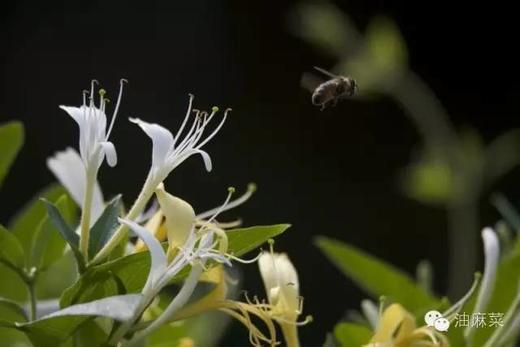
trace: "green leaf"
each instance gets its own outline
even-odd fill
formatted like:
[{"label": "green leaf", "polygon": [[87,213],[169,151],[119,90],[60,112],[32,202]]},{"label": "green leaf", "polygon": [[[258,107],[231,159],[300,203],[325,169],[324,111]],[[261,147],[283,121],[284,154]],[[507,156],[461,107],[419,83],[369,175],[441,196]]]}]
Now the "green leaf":
[{"label": "green leaf", "polygon": [[347,323],[340,323],[335,326],[334,331],[334,336],[339,344],[343,347],[357,347],[366,345],[370,340],[373,334],[371,330],[365,326],[359,324]]},{"label": "green leaf", "polygon": [[0,262],[7,263],[11,266],[21,269],[24,267],[25,259],[24,252],[17,238],[10,232],[1,225],[0,226]]},{"label": "green leaf", "polygon": [[28,320],[25,312],[23,308],[17,303],[11,300],[4,298],[0,298],[0,316],[4,320],[12,322],[18,321],[19,322]]},{"label": "green leaf", "polygon": [[290,224],[276,224],[278,225],[261,226],[257,226],[233,229],[226,232],[229,240],[229,251],[235,255],[239,256],[249,252],[259,247],[268,240],[277,236],[282,233],[290,227]]},{"label": "green leaf", "polygon": [[24,128],[22,122],[14,121],[1,126],[0,129],[0,186],[1,186],[10,168],[22,146],[24,141]]},{"label": "green leaf", "polygon": [[17,324],[17,329],[24,331],[36,347],[45,346],[56,346],[70,337],[79,326],[91,317],[105,317],[120,321],[124,321],[130,319],[133,315],[142,296],[138,294],[115,296],[82,304],[74,305],[54,313],[32,322],[21,324]]},{"label": "green leaf", "polygon": [[320,249],[345,275],[353,280],[361,287],[376,298],[384,295],[390,297],[396,302],[401,304],[410,311],[417,311],[425,308],[436,307],[440,302],[420,287],[406,274],[390,265],[351,246],[339,241],[320,236],[316,240],[316,244]]},{"label": "green leaf", "polygon": [[[65,249],[65,242],[61,236],[61,228],[57,228],[50,217],[45,217],[42,221],[37,229],[33,238],[31,254],[31,260],[30,264],[38,269],[46,269],[53,263],[62,257]],[[72,222],[74,218],[71,212],[71,202],[67,195],[63,194],[57,201],[55,207],[58,212],[68,223]]]},{"label": "green leaf", "polygon": [[95,320],[88,320],[81,325],[74,335],[74,347],[107,347],[108,334],[104,332],[102,328],[97,324]]},{"label": "green leaf", "polygon": [[[11,328],[0,328],[0,339],[2,347],[32,347],[32,345],[26,336],[26,335],[19,331]],[[0,322],[0,326],[2,325]]]},{"label": "green leaf", "polygon": [[108,203],[108,204],[101,215],[92,227],[90,231],[89,242],[89,258],[92,259],[107,242],[110,239],[119,223],[118,222],[118,218],[122,209],[121,195],[118,195]]},{"label": "green leaf", "polygon": [[27,297],[27,291],[26,286],[17,271],[7,265],[0,262],[0,296],[11,299],[15,301],[22,302],[26,301]]},{"label": "green leaf", "polygon": [[21,301],[26,300],[27,293],[25,285],[22,279],[23,273],[23,268],[25,264],[25,259],[24,252],[17,238],[10,232],[0,225],[0,296],[8,298],[12,300]]},{"label": "green leaf", "polygon": [[66,221],[63,217],[60,211],[60,207],[53,204],[47,200],[43,199],[42,200],[45,204],[47,208],[49,220],[52,222],[56,229],[55,229],[61,236],[62,240],[68,243],[76,259],[78,265],[80,269],[84,269],[84,260],[82,255],[79,249],[79,236],[71,229]]},{"label": "green leaf", "polygon": [[32,239],[36,230],[46,215],[45,205],[40,200],[41,197],[55,203],[59,197],[66,193],[65,189],[61,185],[53,184],[38,192],[35,196],[11,221],[8,228],[19,240],[23,248],[27,259],[30,255],[32,244]]},{"label": "green leaf", "polygon": [[[120,294],[120,293],[121,282],[128,293],[135,293],[140,291],[146,282],[150,267],[150,258],[148,250],[126,256],[103,264],[91,267],[81,276],[79,280],[64,292],[60,300],[61,307],[65,307],[80,302],[86,302],[107,296]],[[227,233],[229,242],[229,252],[236,256],[240,256],[258,247],[269,239],[274,237],[285,231],[291,225],[287,224],[281,224],[269,226],[259,226],[229,230]],[[172,281],[172,283],[178,282],[184,279],[189,272],[189,268],[183,268]]]}]

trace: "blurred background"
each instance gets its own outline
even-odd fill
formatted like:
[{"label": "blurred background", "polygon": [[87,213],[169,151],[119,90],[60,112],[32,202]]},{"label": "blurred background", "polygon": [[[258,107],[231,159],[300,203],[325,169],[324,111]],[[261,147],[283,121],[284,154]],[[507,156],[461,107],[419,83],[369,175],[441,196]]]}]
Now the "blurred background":
[{"label": "blurred background", "polygon": [[[288,252],[299,272],[305,313],[314,315],[315,321],[300,330],[304,347],[322,344],[326,332],[345,314],[345,308],[357,308],[364,294],[329,263],[313,244],[313,236],[321,234],[338,238],[378,256],[413,274],[418,261],[428,258],[435,267],[435,288],[438,293],[446,293],[448,273],[448,217],[442,204],[426,204],[407,195],[401,187],[406,167],[420,154],[422,139],[401,104],[376,88],[364,96],[365,80],[351,72],[360,85],[361,97],[344,101],[322,112],[310,103],[310,92],[300,88],[300,77],[315,65],[332,70],[339,58],[305,39],[300,30],[299,1],[253,2],[236,1],[144,2],[117,1],[45,2],[23,0],[4,4],[0,16],[0,120],[19,119],[25,123],[28,139],[0,193],[0,221],[5,224],[17,209],[37,190],[54,180],[44,162],[54,152],[77,144],[77,126],[57,105],[80,105],[83,91],[95,77],[114,99],[120,78],[129,79],[112,139],[118,149],[119,163],[114,169],[103,166],[100,178],[107,197],[123,191],[125,202],[131,203],[139,191],[150,161],[151,145],[140,129],[127,121],[126,117],[139,117],[174,129],[180,125],[190,93],[195,94],[195,108],[208,109],[214,105],[233,108],[233,114],[219,136],[207,148],[214,161],[214,171],[206,174],[200,160],[191,159],[175,171],[165,184],[170,192],[191,202],[199,212],[222,203],[229,185],[244,191],[248,182],[256,182],[259,188],[251,202],[225,215],[230,219],[240,216],[247,225],[289,222],[294,226],[276,241],[275,250]],[[361,34],[377,15],[392,19],[407,47],[407,67],[431,88],[446,109],[456,129],[474,128],[485,145],[505,131],[518,126],[518,102],[520,95],[515,13],[511,4],[459,5],[452,2],[419,3],[399,1],[347,1],[333,3],[338,15],[346,15]],[[514,169],[484,188],[478,197],[479,227],[496,222],[498,214],[488,201],[491,192],[503,192],[514,205],[520,204],[520,170]],[[242,267],[245,280],[243,288],[252,294],[264,295],[256,265]],[[247,339],[247,331],[235,323],[225,336],[222,346],[242,346]]]}]

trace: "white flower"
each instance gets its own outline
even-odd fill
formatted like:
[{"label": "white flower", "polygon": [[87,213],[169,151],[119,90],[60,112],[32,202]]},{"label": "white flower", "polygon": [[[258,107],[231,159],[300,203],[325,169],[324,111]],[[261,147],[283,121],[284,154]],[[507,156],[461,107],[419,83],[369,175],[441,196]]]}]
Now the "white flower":
[{"label": "white flower", "polygon": [[[500,255],[500,247],[498,237],[492,228],[487,227],[482,230],[481,236],[483,240],[485,260],[483,276],[480,288],[474,309],[474,312],[484,312],[488,304],[494,289],[496,276]],[[471,325],[465,329],[464,334],[466,341],[472,342],[475,331],[475,327]]]},{"label": "white flower", "polygon": [[[168,262],[167,256],[158,240],[148,230],[134,222],[119,218],[120,223],[128,226],[144,241],[150,251],[151,265],[147,280],[142,291],[143,298],[140,304],[142,310],[138,310],[139,315],[153,300],[160,290],[166,286],[182,269],[191,264],[192,268],[183,286],[161,315],[146,328],[136,333],[131,341],[137,342],[158,329],[186,304],[191,296],[207,261],[212,260],[230,265],[229,260],[224,256],[214,251],[214,233],[210,231],[199,237],[192,226],[188,239],[176,254],[172,261]],[[139,316],[137,316],[122,325],[114,335],[111,341],[115,343],[121,339]]]},{"label": "white flower", "polygon": [[273,307],[273,315],[287,321],[296,321],[298,315],[301,313],[300,308],[301,299],[299,295],[299,283],[297,273],[293,265],[286,254],[280,253],[263,252],[258,261],[260,272],[266,289],[266,293],[270,303]]},{"label": "white flower", "polygon": [[[189,106],[185,117],[181,126],[175,136],[167,129],[157,124],[146,122],[136,118],[131,118],[130,121],[140,126],[145,133],[151,138],[153,147],[152,152],[152,167],[150,172],[153,177],[154,182],[162,182],[170,172],[192,155],[199,154],[202,156],[207,171],[211,171],[212,167],[211,159],[207,152],[200,149],[213,138],[219,131],[225,122],[228,113],[231,109],[226,110],[222,119],[213,131],[207,135],[204,134],[207,127],[211,122],[218,111],[218,107],[213,107],[211,114],[203,111],[192,109],[193,97],[191,94],[190,97]],[[185,132],[186,127],[192,111],[196,113],[194,120],[189,129]]]},{"label": "white flower", "polygon": [[97,172],[106,154],[107,163],[111,166],[115,166],[117,162],[117,155],[113,143],[108,141],[111,132],[117,115],[121,99],[124,80],[122,79],[120,83],[120,90],[110,125],[107,131],[107,118],[105,112],[107,99],[104,96],[106,92],[102,89],[99,90],[100,97],[99,106],[95,106],[94,99],[95,85],[98,81],[92,80],[89,101],[87,106],[86,93],[84,91],[83,101],[83,105],[79,107],[67,106],[61,105],[60,108],[67,112],[78,124],[80,134],[79,144],[80,154],[85,166],[88,171]]},{"label": "white flower", "polygon": [[271,246],[271,251],[262,253],[258,260],[259,268],[266,290],[266,292],[270,306],[270,314],[275,321],[279,324],[283,334],[287,347],[300,347],[297,327],[308,323],[312,321],[312,317],[308,316],[303,322],[298,322],[298,317],[302,312],[302,299],[299,294],[299,285],[298,276],[296,270],[286,254],[282,253],[274,253]]},{"label": "white flower", "polygon": [[223,255],[214,251],[214,233],[210,231],[199,237],[193,227],[186,241],[181,247],[171,262],[168,262],[167,256],[158,240],[148,230],[136,223],[125,219],[119,219],[120,223],[127,225],[144,241],[150,251],[151,259],[151,266],[148,279],[144,287],[143,292],[157,292],[161,289],[186,266],[198,261],[203,264],[208,260],[212,259],[220,263],[230,264],[229,260]]},{"label": "white flower", "polygon": [[[58,180],[65,188],[69,193],[73,200],[81,207],[85,197],[86,181],[86,174],[84,165],[80,156],[75,149],[69,147],[63,151],[57,152],[54,156],[47,158],[47,167],[51,170]],[[90,227],[97,220],[102,213],[105,205],[102,192],[96,179],[93,187]]]}]

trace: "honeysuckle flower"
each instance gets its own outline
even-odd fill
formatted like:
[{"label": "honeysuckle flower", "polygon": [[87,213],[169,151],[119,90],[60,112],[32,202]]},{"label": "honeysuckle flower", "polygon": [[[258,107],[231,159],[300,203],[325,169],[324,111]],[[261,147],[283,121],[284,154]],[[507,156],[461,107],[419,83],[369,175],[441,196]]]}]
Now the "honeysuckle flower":
[{"label": "honeysuckle flower", "polygon": [[[398,303],[393,303],[384,310],[382,315],[377,320],[377,328],[372,338],[368,344],[362,347],[414,347],[418,346],[425,347],[450,347],[449,341],[445,335],[434,327],[426,325],[417,327],[415,318]],[[440,315],[451,323],[456,319],[457,315],[464,306],[470,299],[478,287],[480,280],[480,274],[476,272],[474,282],[466,294],[448,309]]]},{"label": "honeysuckle flower", "polygon": [[449,347],[449,343],[447,339],[444,335],[433,328],[424,326],[418,328],[415,322],[415,318],[399,304],[395,303],[386,308],[379,320],[378,328],[369,343],[363,347],[413,347],[417,346],[428,347]]},{"label": "honeysuckle flower", "polygon": [[[158,124],[145,122],[137,118],[131,118],[130,121],[138,125],[152,139],[152,166],[150,172],[154,181],[158,182],[163,181],[170,172],[192,155],[197,154],[201,155],[207,171],[211,171],[212,167],[211,159],[208,153],[200,149],[217,134],[225,122],[228,114],[231,109],[226,110],[223,117],[220,122],[212,132],[205,136],[205,130],[212,121],[218,111],[218,107],[213,107],[210,115],[204,111],[192,109],[194,95],[190,95],[189,106],[185,117],[175,137],[169,130]],[[185,134],[184,133],[192,112],[196,113],[195,119]]]},{"label": "honeysuckle flower", "polygon": [[[196,215],[195,218],[195,226],[199,228],[205,227],[206,228],[210,227],[214,229],[224,230],[226,229],[240,226],[241,221],[239,220],[228,222],[220,222],[215,219],[215,214],[218,213],[218,214],[236,207],[246,202],[253,194],[256,190],[256,186],[254,183],[250,183],[247,188],[246,192],[237,198],[232,200],[231,199],[224,205],[222,205]],[[159,241],[165,241],[168,235],[175,232],[168,232],[168,227],[161,206],[147,222],[144,227],[156,236]],[[140,240],[135,244],[135,251],[137,252],[145,250],[146,248],[145,244]],[[170,218],[175,224],[175,218]],[[207,219],[211,217],[211,222]],[[160,187],[156,191],[156,195]]]},{"label": "honeysuckle flower", "polygon": [[[155,236],[142,226],[132,221],[119,218],[120,223],[129,227],[144,241],[150,251],[151,265],[147,280],[142,290],[143,298],[135,317],[121,326],[112,338],[112,342],[118,342],[138,318],[159,292],[163,288],[186,266],[193,265],[190,274],[179,292],[160,317],[142,331],[137,332],[129,344],[130,345],[144,338],[160,327],[186,303],[191,296],[200,276],[205,268],[206,262],[210,260],[224,264],[231,265],[228,257],[215,249],[214,237],[221,237],[217,232],[208,229],[195,231],[194,220],[189,228],[189,232],[183,244],[177,246],[177,250],[170,259]],[[178,208],[188,210],[192,209],[187,202],[174,205]],[[190,214],[181,212],[180,215],[185,216]],[[188,222],[183,225],[188,226]]]},{"label": "honeysuckle flower", "polygon": [[[121,223],[129,227],[140,237],[150,251],[151,259],[151,266],[148,277],[142,291],[144,299],[138,310],[138,316],[121,326],[113,336],[112,342],[117,343],[149,305],[162,288],[168,284],[172,278],[188,265],[192,266],[190,274],[178,294],[160,316],[144,329],[137,332],[128,344],[131,345],[147,336],[171,319],[187,302],[204,270],[206,262],[211,260],[217,263],[231,265],[230,258],[246,263],[256,261],[256,259],[249,261],[240,259],[227,253],[227,237],[224,230],[217,228],[213,223],[220,212],[226,209],[234,191],[233,187],[228,189],[228,194],[224,202],[219,208],[215,209],[212,215],[200,225],[196,226],[194,210],[187,202],[173,196],[164,190],[164,186],[160,185],[156,191],[160,206],[160,210],[166,219],[173,218],[183,226],[179,229],[178,225],[170,226],[182,236],[174,235],[168,237],[175,240],[174,248],[168,246],[168,253],[165,253],[160,243],[152,232],[136,223],[125,219],[120,219]],[[156,214],[147,224],[156,227],[161,224],[163,216]]]},{"label": "honeysuckle flower", "polygon": [[93,197],[98,171],[105,157],[109,166],[115,166],[117,162],[117,156],[115,148],[112,142],[108,141],[111,132],[119,109],[122,95],[123,85],[126,80],[122,79],[120,82],[120,88],[119,93],[110,124],[107,130],[107,118],[105,113],[107,101],[104,88],[99,90],[100,97],[98,107],[94,101],[94,97],[96,81],[92,80],[88,106],[86,96],[88,92],[84,91],[83,96],[83,104],[79,107],[67,106],[61,105],[60,108],[69,114],[76,122],[79,128],[79,150],[85,171],[84,196],[81,204],[82,212],[80,226],[80,250],[87,261],[88,259],[89,235],[90,224],[96,219],[92,217],[92,205]]},{"label": "honeysuckle flower", "polygon": [[[185,117],[175,137],[169,130],[158,124],[146,122],[137,118],[131,118],[130,121],[138,125],[152,139],[152,164],[146,180],[140,193],[125,218],[129,220],[135,220],[141,213],[157,187],[172,171],[186,159],[195,154],[201,155],[208,171],[212,169],[211,160],[209,154],[201,149],[207,143],[217,134],[224,124],[231,109],[227,109],[218,125],[207,135],[205,131],[214,118],[218,111],[218,107],[213,107],[210,115],[204,111],[192,109],[193,95],[190,95],[189,106]],[[121,225],[115,232],[111,238],[94,258],[92,263],[97,263],[107,257],[110,253],[123,239],[127,230],[127,225]],[[193,123],[187,127],[193,111],[195,115]]]},{"label": "honeysuckle flower", "polygon": [[60,108],[69,114],[76,122],[79,128],[79,147],[81,157],[87,172],[97,172],[105,156],[109,165],[114,167],[117,163],[117,155],[113,143],[108,140],[118,113],[122,95],[123,85],[126,80],[122,79],[120,83],[120,89],[116,104],[109,127],[107,128],[107,117],[105,112],[107,100],[104,89],[99,90],[100,99],[97,107],[94,101],[95,85],[98,81],[92,80],[88,106],[85,91],[83,95],[83,104],[79,107],[67,106],[61,105]]},{"label": "honeysuckle flower", "polygon": [[[65,188],[78,206],[81,206],[85,198],[86,180],[86,174],[83,162],[80,156],[75,149],[69,147],[62,151],[56,152],[55,155],[47,159],[47,166]],[[93,186],[90,226],[97,220],[103,211],[105,205],[102,192],[97,179]]]},{"label": "honeysuckle flower", "polygon": [[[254,346],[262,346],[264,342],[271,346],[276,346],[276,331],[270,313],[271,308],[268,304],[257,302],[253,303],[249,300],[242,302],[228,299],[228,279],[223,266],[217,266],[204,273],[204,279],[216,285],[210,292],[200,299],[186,306],[172,317],[172,321],[181,320],[213,310],[218,310],[227,314],[236,319],[248,329],[250,342]],[[268,331],[268,335],[264,334],[257,325],[253,322],[252,317],[255,317],[264,323]]]},{"label": "honeysuckle flower", "polygon": [[165,221],[169,246],[171,251],[173,251],[182,246],[186,241],[195,222],[195,212],[191,205],[185,201],[166,192],[162,183],[156,190],[156,194],[161,210],[165,217]]},{"label": "honeysuckle flower", "polygon": [[299,293],[299,284],[297,272],[293,265],[285,253],[274,253],[271,247],[271,252],[263,252],[258,259],[259,268],[265,287],[269,303],[271,305],[270,314],[275,321],[280,325],[287,346],[292,347],[297,347],[299,344],[297,326],[310,322],[311,318],[309,316],[304,322],[297,322],[298,318],[302,311],[303,300]]}]

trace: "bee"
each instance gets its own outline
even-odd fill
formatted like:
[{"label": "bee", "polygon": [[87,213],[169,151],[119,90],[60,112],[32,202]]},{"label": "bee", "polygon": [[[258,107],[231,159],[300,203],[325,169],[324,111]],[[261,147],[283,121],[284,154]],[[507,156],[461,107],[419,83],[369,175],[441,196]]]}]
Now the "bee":
[{"label": "bee", "polygon": [[335,75],[325,70],[318,67],[313,68],[330,78],[313,89],[310,85],[316,85],[317,77],[305,73],[302,79],[302,85],[312,91],[312,105],[321,106],[320,110],[322,111],[329,105],[336,106],[336,105],[340,99],[351,97],[356,93],[358,86],[356,82],[353,78],[346,76]]}]

